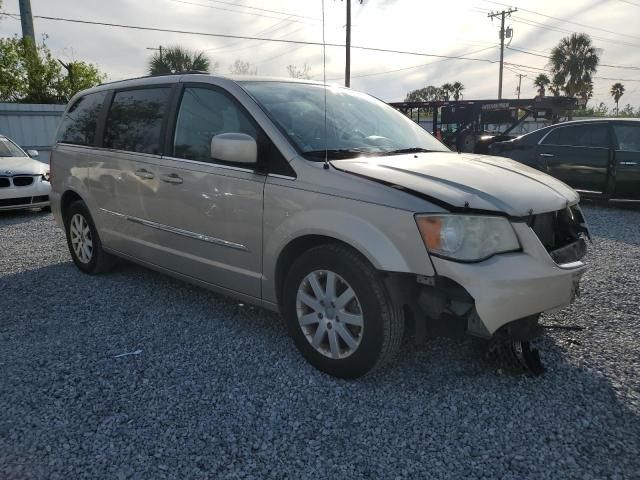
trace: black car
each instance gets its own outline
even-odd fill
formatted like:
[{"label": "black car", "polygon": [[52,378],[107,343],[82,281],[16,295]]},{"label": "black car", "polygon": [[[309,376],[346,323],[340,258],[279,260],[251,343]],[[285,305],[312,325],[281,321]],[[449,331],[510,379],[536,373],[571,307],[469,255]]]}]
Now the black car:
[{"label": "black car", "polygon": [[489,148],[489,154],[507,157],[545,172],[565,182],[583,195],[615,200],[640,200],[640,119],[600,119],[565,122],[540,129],[512,140],[492,144]]}]

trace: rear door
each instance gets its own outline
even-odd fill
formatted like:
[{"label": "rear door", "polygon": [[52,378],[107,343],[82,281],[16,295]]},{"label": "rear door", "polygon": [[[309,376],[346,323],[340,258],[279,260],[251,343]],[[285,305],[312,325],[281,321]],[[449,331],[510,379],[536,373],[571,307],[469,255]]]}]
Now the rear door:
[{"label": "rear door", "polygon": [[[230,291],[258,298],[261,296],[263,195],[266,176],[256,165],[227,164],[210,157],[210,145],[212,137],[221,133],[244,133],[258,139],[258,128],[249,115],[233,97],[221,88],[204,84],[185,84],[176,100],[168,134],[169,141],[164,157],[151,159],[147,168],[154,176],[151,195],[140,195],[142,215],[154,244],[145,254],[151,262],[171,270],[218,286]],[[265,152],[259,148],[259,156]]]},{"label": "rear door", "polygon": [[640,122],[629,122],[627,123],[614,123],[613,126],[616,170],[616,177],[613,197],[616,198],[640,200]]},{"label": "rear door", "polygon": [[554,128],[542,139],[537,148],[538,158],[545,162],[547,173],[561,180],[577,190],[588,193],[595,193],[600,194],[606,191],[610,153],[610,138],[608,125],[604,123],[588,123],[583,124],[560,126]]},{"label": "rear door", "polygon": [[172,89],[171,84],[157,85],[122,89],[113,92],[107,102],[109,106],[106,116],[101,148],[94,156],[90,170],[90,176],[94,191],[98,199],[99,213],[104,230],[101,234],[109,247],[126,254],[141,258],[147,244],[153,241],[148,230],[139,222],[146,217],[142,207],[144,198],[155,196],[160,181],[149,166],[161,158],[164,132]]}]

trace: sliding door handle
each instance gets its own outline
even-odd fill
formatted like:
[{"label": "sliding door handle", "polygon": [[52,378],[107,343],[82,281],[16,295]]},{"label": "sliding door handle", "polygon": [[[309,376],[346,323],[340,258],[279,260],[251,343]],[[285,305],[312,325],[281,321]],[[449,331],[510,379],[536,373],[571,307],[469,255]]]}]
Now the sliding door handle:
[{"label": "sliding door handle", "polygon": [[619,162],[619,165],[629,166],[633,166],[638,165],[638,162],[628,161],[623,161]]},{"label": "sliding door handle", "polygon": [[178,175],[174,173],[171,174],[163,175],[159,178],[163,181],[167,183],[178,184],[182,184],[183,182],[183,178]]},{"label": "sliding door handle", "polygon": [[154,178],[154,174],[144,169],[141,169],[134,172],[134,174],[138,177],[144,179],[152,179]]}]

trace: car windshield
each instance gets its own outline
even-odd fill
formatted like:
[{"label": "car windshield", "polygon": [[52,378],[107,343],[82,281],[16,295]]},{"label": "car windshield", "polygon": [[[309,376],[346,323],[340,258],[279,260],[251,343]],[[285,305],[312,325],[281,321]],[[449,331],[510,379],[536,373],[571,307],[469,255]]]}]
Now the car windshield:
[{"label": "car windshield", "polygon": [[9,139],[5,137],[0,136],[0,158],[5,157],[25,157],[26,155],[24,151]]},{"label": "car windshield", "polygon": [[312,160],[323,161],[326,149],[329,159],[346,158],[363,155],[387,155],[431,151],[449,151],[449,149],[418,125],[385,103],[365,94],[341,87],[326,87],[326,129],[324,108],[325,89],[322,85],[290,82],[253,82],[247,81],[243,86],[304,156]]}]

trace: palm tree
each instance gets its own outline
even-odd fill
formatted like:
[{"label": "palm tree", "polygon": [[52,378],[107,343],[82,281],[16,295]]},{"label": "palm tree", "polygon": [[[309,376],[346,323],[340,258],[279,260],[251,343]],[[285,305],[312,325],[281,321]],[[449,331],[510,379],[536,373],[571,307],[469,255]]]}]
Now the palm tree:
[{"label": "palm tree", "polygon": [[618,82],[612,85],[610,92],[616,104],[616,116],[618,116],[619,112],[619,101],[620,99],[623,95],[625,91],[624,85],[623,84]]},{"label": "palm tree", "polygon": [[461,99],[462,97],[462,92],[465,88],[463,84],[461,82],[457,81],[451,85],[451,92],[453,95],[454,100],[457,101]]},{"label": "palm tree", "polygon": [[539,96],[544,97],[545,95],[545,91],[546,87],[550,85],[551,82],[549,78],[546,74],[542,73],[538,75],[537,75],[533,82],[534,86],[538,89],[538,92]]},{"label": "palm tree", "polygon": [[592,75],[596,72],[599,61],[599,55],[597,50],[593,45],[590,37],[586,34],[580,33],[576,33],[563,38],[556,47],[552,50],[550,60],[554,83],[562,86],[562,88],[568,96],[584,95],[592,81]]},{"label": "palm tree", "polygon": [[555,97],[559,96],[562,91],[564,87],[558,80],[558,79],[554,78],[552,82],[549,86],[549,89]]},{"label": "palm tree", "polygon": [[449,101],[450,95],[453,89],[453,86],[449,83],[444,83],[440,88],[440,94],[441,98],[445,101]]},{"label": "palm tree", "polygon": [[[204,52],[197,52],[189,50],[179,46],[173,46],[165,48],[160,48],[158,52],[154,53],[149,61],[149,74],[154,75],[169,74],[188,71],[202,71],[209,72],[211,65],[209,58],[205,56]],[[213,64],[214,71],[218,64]]]}]

